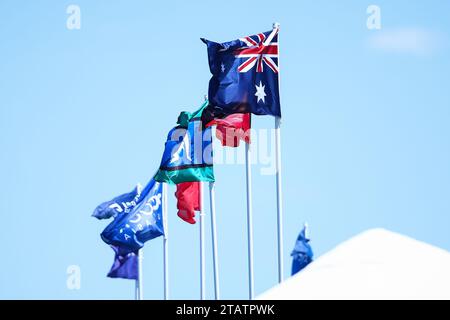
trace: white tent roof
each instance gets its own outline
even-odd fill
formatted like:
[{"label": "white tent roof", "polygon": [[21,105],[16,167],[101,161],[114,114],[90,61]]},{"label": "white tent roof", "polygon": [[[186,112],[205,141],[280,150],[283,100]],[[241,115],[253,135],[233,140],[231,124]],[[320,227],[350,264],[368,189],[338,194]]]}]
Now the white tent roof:
[{"label": "white tent roof", "polygon": [[258,299],[284,299],[291,300],[314,299],[450,299],[450,252],[399,234],[382,229],[373,229],[364,232],[344,242],[312,263],[302,271],[259,296]]}]

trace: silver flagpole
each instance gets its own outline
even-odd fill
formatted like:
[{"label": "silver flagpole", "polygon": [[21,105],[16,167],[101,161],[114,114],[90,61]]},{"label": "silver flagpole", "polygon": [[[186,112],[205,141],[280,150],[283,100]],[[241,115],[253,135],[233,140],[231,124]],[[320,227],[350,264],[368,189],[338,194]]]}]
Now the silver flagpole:
[{"label": "silver flagpole", "polygon": [[214,181],[209,183],[210,199],[210,203],[211,225],[212,240],[213,258],[214,284],[215,294],[215,300],[220,300],[219,279],[218,257],[217,240],[216,226],[215,193],[215,185]]},{"label": "silver flagpole", "polygon": [[247,204],[247,227],[248,249],[248,271],[249,281],[248,285],[249,293],[249,298],[251,301],[254,297],[254,283],[253,260],[253,224],[252,201],[252,195],[251,176],[250,153],[250,144],[246,143],[246,182]]},{"label": "silver flagpole", "polygon": [[200,208],[201,208],[199,221],[200,227],[200,296],[201,300],[205,300],[206,299],[206,295],[205,288],[206,290],[205,275],[205,219],[204,221],[205,212],[203,204],[203,182],[200,182]]},{"label": "silver flagpole", "polygon": [[168,202],[167,197],[168,187],[167,183],[163,183],[163,224],[164,228],[163,247],[164,270],[164,299],[167,300],[169,299],[169,266],[168,253],[169,255],[168,248]]},{"label": "silver flagpole", "polygon": [[142,267],[143,255],[143,249],[140,249],[138,252],[138,278],[135,282],[135,300],[143,300],[143,271]]},{"label": "silver flagpole", "polygon": [[[281,118],[276,116],[275,121],[275,134],[276,168],[276,179],[277,201],[277,230],[278,252],[278,281],[281,283],[283,280],[283,231],[282,218],[283,220],[282,211],[282,190],[281,167],[281,134],[280,132]],[[278,23],[273,23],[273,29],[280,29],[280,24]],[[280,60],[278,57],[278,67],[280,71]],[[280,75],[278,81],[280,82]],[[278,48],[279,46],[279,40],[278,42]]]},{"label": "silver flagpole", "polygon": [[135,300],[139,300],[139,271],[140,273],[139,268],[139,251],[138,254],[138,277],[135,281]]}]

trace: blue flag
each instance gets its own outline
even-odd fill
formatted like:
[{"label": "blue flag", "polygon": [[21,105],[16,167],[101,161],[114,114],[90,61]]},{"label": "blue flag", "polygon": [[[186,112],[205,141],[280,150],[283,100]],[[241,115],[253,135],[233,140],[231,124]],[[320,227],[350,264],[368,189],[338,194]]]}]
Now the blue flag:
[{"label": "blue flag", "polygon": [[157,181],[175,184],[186,182],[207,181],[214,182],[213,161],[213,155],[212,132],[210,127],[204,128],[200,119],[203,111],[207,106],[209,102],[205,101],[198,111],[192,113],[186,112],[182,112],[178,119],[178,125],[170,131],[167,137],[166,143],[159,170],[154,178]]},{"label": "blue flag", "polygon": [[235,113],[252,113],[258,115],[269,115],[281,117],[279,90],[278,45],[278,27],[271,31],[223,43],[218,43],[204,39],[200,39],[207,45],[210,70],[212,75],[209,85],[208,97],[210,104],[202,117],[203,122],[207,123],[214,118],[222,118],[227,115]]},{"label": "blue flag", "polygon": [[312,261],[313,257],[313,252],[311,247],[309,243],[310,239],[306,235],[306,225],[300,233],[297,239],[294,249],[291,254],[293,259],[292,268],[292,275],[296,274],[308,265]]},{"label": "blue flag", "polygon": [[142,185],[137,185],[131,192],[120,195],[109,201],[104,202],[97,207],[92,215],[98,219],[108,219],[114,216],[114,218],[123,213],[129,213],[132,208],[136,206],[136,205],[140,200],[142,189]]},{"label": "blue flag", "polygon": [[142,191],[137,203],[129,211],[118,216],[105,228],[101,235],[102,239],[108,244],[116,246],[120,248],[121,255],[136,251],[143,247],[144,243],[147,241],[160,236],[164,234],[162,203],[162,187],[161,183],[157,182],[152,179]]},{"label": "blue flag", "polygon": [[138,258],[137,253],[133,252],[129,253],[123,253],[120,251],[120,247],[115,246],[111,246],[114,251],[115,251],[115,255],[114,262],[107,276],[111,278],[133,279],[136,280],[138,279]]}]

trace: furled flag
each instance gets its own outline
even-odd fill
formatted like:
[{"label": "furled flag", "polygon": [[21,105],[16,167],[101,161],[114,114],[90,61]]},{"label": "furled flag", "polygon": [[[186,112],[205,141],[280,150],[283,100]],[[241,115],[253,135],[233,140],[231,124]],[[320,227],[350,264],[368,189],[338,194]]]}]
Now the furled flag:
[{"label": "furled flag", "polygon": [[247,113],[239,113],[235,114],[232,114],[223,119],[215,119],[208,123],[205,127],[216,125],[216,136],[221,142],[222,146],[237,147],[239,146],[241,140],[247,142],[245,143],[250,143],[251,114]]},{"label": "furled flag", "polygon": [[204,108],[209,104],[206,100],[202,107],[194,113],[182,112],[178,119],[178,126],[174,128],[169,132],[161,162],[160,167],[154,178],[156,181],[177,184],[184,182],[207,181],[211,182],[214,181],[213,164],[213,150],[211,128],[203,128],[201,117]]},{"label": "furled flag", "polygon": [[307,225],[305,225],[299,235],[296,242],[294,249],[291,254],[293,259],[292,268],[292,275],[296,274],[308,265],[312,261],[313,257],[313,252],[311,247],[309,243],[310,239],[307,235]]},{"label": "furled flag", "polygon": [[116,218],[115,217],[123,213],[128,213],[140,201],[142,189],[142,187],[139,183],[131,192],[120,195],[109,201],[104,202],[97,207],[92,215],[98,219],[108,219],[112,217]]},{"label": "furled flag", "polygon": [[157,182],[152,179],[142,191],[139,200],[133,208],[128,212],[117,216],[105,229],[100,236],[107,244],[119,247],[122,256],[128,253],[136,251],[143,247],[144,243],[147,241],[160,236],[164,234],[162,203],[162,187],[161,183]]},{"label": "furled flag", "polygon": [[201,38],[207,46],[210,70],[212,75],[209,85],[208,97],[210,102],[202,117],[203,121],[207,123],[214,118],[221,118],[234,113],[252,113],[258,115],[269,115],[281,117],[279,89],[278,44],[278,27],[271,31],[223,43],[218,43]]},{"label": "furled flag", "polygon": [[200,202],[200,182],[185,182],[177,184],[177,187],[175,195],[177,199],[177,203],[178,215],[181,219],[191,224],[195,224],[195,211],[201,211]]}]

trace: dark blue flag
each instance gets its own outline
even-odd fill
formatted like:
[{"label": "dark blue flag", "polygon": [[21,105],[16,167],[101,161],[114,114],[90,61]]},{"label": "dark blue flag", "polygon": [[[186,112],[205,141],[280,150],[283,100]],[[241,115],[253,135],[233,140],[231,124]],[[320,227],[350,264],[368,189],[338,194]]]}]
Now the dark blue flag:
[{"label": "dark blue flag", "polygon": [[212,75],[209,85],[208,97],[210,104],[202,117],[204,124],[215,118],[222,118],[227,115],[235,113],[252,113],[258,115],[269,115],[281,117],[279,90],[278,45],[278,27],[271,31],[245,37],[233,41],[222,43],[218,43],[204,39],[201,39],[207,46],[210,70]]},{"label": "dark blue flag", "polygon": [[162,184],[152,179],[142,191],[138,201],[129,212],[117,216],[105,229],[101,235],[102,239],[108,244],[120,247],[121,255],[136,251],[143,247],[144,243],[147,241],[160,236],[164,234],[162,200]]},{"label": "dark blue flag", "polygon": [[297,273],[307,266],[312,261],[313,257],[313,252],[311,247],[309,243],[310,239],[306,235],[307,226],[305,225],[298,237],[293,251],[292,251],[291,255],[293,259],[292,268],[292,275]]},{"label": "dark blue flag", "polygon": [[133,252],[129,253],[121,253],[120,247],[114,246],[110,247],[115,251],[115,255],[114,262],[107,276],[111,278],[133,279],[136,280],[138,279],[138,257],[137,253]]},{"label": "dark blue flag", "polygon": [[137,185],[131,192],[120,195],[109,201],[104,202],[97,207],[92,215],[98,219],[108,219],[112,217],[115,217],[123,213],[128,213],[140,200],[142,189],[142,185]]}]

